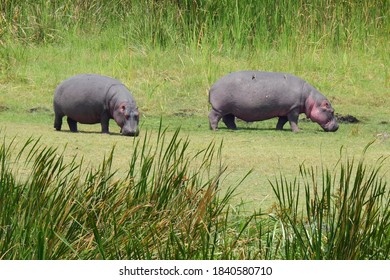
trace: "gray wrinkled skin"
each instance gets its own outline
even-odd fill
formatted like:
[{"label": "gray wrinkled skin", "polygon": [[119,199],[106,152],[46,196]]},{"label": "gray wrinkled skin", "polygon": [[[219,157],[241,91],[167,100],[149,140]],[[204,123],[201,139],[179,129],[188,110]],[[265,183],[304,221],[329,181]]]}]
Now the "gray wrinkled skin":
[{"label": "gray wrinkled skin", "polygon": [[303,80],[291,74],[284,73],[253,71],[241,71],[228,74],[217,81],[211,88],[209,92],[209,101],[212,107],[209,115],[210,127],[213,131],[218,129],[218,123],[222,117],[222,120],[229,129],[236,129],[235,117],[248,122],[259,121],[268,119],[278,117],[278,121],[276,127],[277,130],[282,130],[284,125],[287,121],[290,123],[291,129],[295,132],[299,131],[298,124],[298,118],[300,113],[305,113],[308,118],[317,123],[327,132],[332,132],[338,130],[338,125],[334,115],[334,110],[328,100],[317,90],[312,86]]},{"label": "gray wrinkled skin", "polygon": [[72,132],[77,132],[77,123],[90,124],[101,123],[102,133],[109,133],[109,119],[114,119],[117,124],[121,127],[121,134],[128,136],[137,136],[139,133],[138,122],[139,124],[139,112],[136,103],[129,90],[119,81],[109,77],[93,74],[82,74],[71,77],[59,84],[54,93],[54,103],[53,101],[55,115],[54,128],[61,131],[62,119],[66,115],[69,127]]}]

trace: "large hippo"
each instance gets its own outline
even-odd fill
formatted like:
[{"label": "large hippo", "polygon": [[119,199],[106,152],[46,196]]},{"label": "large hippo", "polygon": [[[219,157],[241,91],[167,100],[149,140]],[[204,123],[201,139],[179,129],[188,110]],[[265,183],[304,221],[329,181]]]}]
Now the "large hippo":
[{"label": "large hippo", "polygon": [[300,113],[305,113],[308,118],[317,123],[326,131],[335,131],[339,128],[334,115],[334,111],[329,101],[315,88],[303,80],[293,75],[285,73],[253,71],[241,71],[228,74],[217,81],[211,88],[209,92],[209,101],[212,107],[209,117],[210,124],[210,128],[214,130],[218,129],[218,123],[221,118],[229,129],[236,129],[235,117],[248,122],[265,120],[270,118],[279,117],[276,128],[280,131],[288,120],[293,132],[299,131],[298,124],[298,118]]},{"label": "large hippo", "polygon": [[90,124],[101,123],[102,133],[109,133],[109,119],[114,119],[117,124],[121,127],[121,134],[129,136],[137,136],[139,133],[138,125],[139,121],[139,112],[136,103],[129,90],[119,81],[109,77],[93,74],[80,74],[72,77],[60,83],[56,89],[54,95],[54,109],[55,115],[54,128],[61,131],[62,119],[66,115],[69,127],[72,132],[77,132],[77,122],[85,124]]}]

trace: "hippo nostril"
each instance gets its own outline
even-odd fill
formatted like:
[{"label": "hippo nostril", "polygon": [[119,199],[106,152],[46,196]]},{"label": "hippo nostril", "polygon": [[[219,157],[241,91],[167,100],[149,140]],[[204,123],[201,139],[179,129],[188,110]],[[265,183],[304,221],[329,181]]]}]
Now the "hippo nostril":
[{"label": "hippo nostril", "polygon": [[133,131],[123,130],[122,133],[122,135],[127,136],[132,136],[134,137],[139,135],[139,130]]},{"label": "hippo nostril", "polygon": [[133,132],[128,132],[130,133],[123,133],[124,136],[135,136],[137,135]]},{"label": "hippo nostril", "polygon": [[338,130],[339,126],[337,123],[331,126],[328,126],[328,125],[324,127],[323,126],[324,131],[329,132],[336,132]]}]

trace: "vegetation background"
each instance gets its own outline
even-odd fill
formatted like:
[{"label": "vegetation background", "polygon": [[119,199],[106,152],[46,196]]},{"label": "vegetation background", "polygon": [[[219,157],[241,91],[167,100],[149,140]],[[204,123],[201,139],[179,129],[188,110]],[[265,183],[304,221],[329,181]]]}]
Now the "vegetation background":
[{"label": "vegetation background", "polygon": [[[326,234],[336,231],[312,231],[318,237],[318,248],[300,234],[307,231],[306,220],[287,234],[277,225],[296,224],[297,216],[282,215],[284,209],[292,209],[291,200],[285,208],[278,187],[293,189],[296,184],[274,183],[280,172],[287,182],[305,181],[303,164],[313,168],[313,176],[324,183],[328,169],[334,182],[324,185],[336,192],[349,184],[336,184],[348,169],[353,179],[365,178],[366,172],[354,173],[356,168],[347,168],[350,159],[364,153],[364,161],[370,168],[380,162],[381,172],[373,172],[381,181],[380,186],[387,185],[389,173],[388,155],[390,150],[389,38],[389,1],[302,1],[154,0],[140,1],[106,0],[78,1],[32,1],[0,0],[0,132],[3,138],[1,179],[3,195],[15,182],[15,196],[1,196],[2,217],[0,258],[289,258],[387,258],[389,253],[389,233],[389,206],[381,200],[374,212],[377,224],[383,224],[376,239],[373,234],[365,234],[371,240],[350,244],[350,248],[359,248],[363,243],[378,250],[338,255],[328,248],[344,249],[332,242],[337,239]],[[191,184],[195,188],[212,190],[194,193],[211,195],[206,231],[186,231],[182,224],[176,228],[166,214],[172,212],[156,208],[152,217],[141,212],[139,216],[152,220],[150,236],[135,235],[135,239],[129,238],[128,233],[138,227],[144,230],[144,225],[126,223],[130,210],[119,207],[117,213],[122,213],[123,230],[118,231],[105,208],[85,212],[66,211],[74,220],[61,219],[53,221],[44,215],[37,226],[27,222],[11,232],[8,226],[19,222],[22,216],[29,222],[36,215],[27,208],[16,202],[29,196],[25,192],[33,182],[29,181],[38,164],[46,162],[52,153],[65,162],[82,165],[80,174],[90,174],[84,187],[68,185],[69,194],[84,207],[89,201],[80,202],[79,196],[101,183],[87,183],[108,174],[102,163],[108,158],[114,174],[107,178],[118,180],[118,184],[107,183],[114,191],[100,195],[108,200],[118,197],[117,187],[127,183],[120,181],[139,176],[141,171],[130,172],[134,157],[157,146],[156,154],[164,154],[166,146],[159,139],[167,139],[168,147],[177,147],[166,152],[175,154],[182,142],[176,135],[178,126],[189,141],[184,150],[190,157],[183,159],[185,170],[195,170],[200,166],[209,166],[209,170]],[[245,69],[288,72],[300,76],[320,90],[331,102],[337,113],[356,117],[360,122],[352,124],[342,122],[337,133],[324,133],[317,125],[302,119],[300,125],[302,132],[294,134],[289,131],[275,131],[276,120],[250,124],[239,122],[240,131],[232,132],[222,128],[216,134],[208,130],[208,89],[220,77],[229,72]],[[141,112],[141,136],[136,140],[116,135],[99,135],[100,126],[80,126],[81,133],[55,132],[53,128],[52,95],[57,84],[72,75],[86,72],[107,75],[119,79],[132,90]],[[50,191],[65,183],[38,180],[36,196],[45,189],[62,209],[74,209],[64,200],[60,204]],[[220,153],[221,163],[211,164],[196,156],[206,151],[206,159],[211,160],[209,150],[224,141]],[[299,206],[306,207],[306,218],[321,229],[325,224],[310,220],[312,205],[305,203],[306,193],[301,190]],[[167,177],[161,182],[181,182],[184,178],[171,173],[167,165]],[[190,209],[199,209],[199,198],[180,213],[185,221]],[[90,217],[104,217],[113,230],[99,231],[104,225]],[[47,168],[59,166],[75,178],[80,178],[56,161],[54,156]],[[30,145],[31,137],[41,140],[27,155],[23,153]],[[377,197],[388,197],[388,190],[378,187]],[[222,212],[225,222],[210,228]],[[156,177],[149,175],[149,184],[134,184],[140,188],[150,186]],[[231,195],[229,186],[236,186],[244,178],[244,182]],[[214,194],[212,177],[216,174],[218,189]],[[272,238],[276,233],[300,238]],[[309,253],[299,249],[308,247],[307,240],[314,250]],[[274,217],[258,221],[259,213]],[[149,170],[145,162],[139,164],[141,170]],[[175,252],[172,247],[191,248]],[[129,191],[130,195],[137,197],[142,193]],[[126,249],[113,242],[116,237]],[[154,205],[150,200],[138,205]],[[31,230],[23,234],[23,225]],[[41,206],[50,213],[52,207]],[[326,201],[331,204],[330,190]],[[163,197],[177,197],[166,193]],[[65,235],[59,228],[68,230]],[[75,196],[76,189],[82,192]],[[111,131],[116,129],[112,122]]]}]

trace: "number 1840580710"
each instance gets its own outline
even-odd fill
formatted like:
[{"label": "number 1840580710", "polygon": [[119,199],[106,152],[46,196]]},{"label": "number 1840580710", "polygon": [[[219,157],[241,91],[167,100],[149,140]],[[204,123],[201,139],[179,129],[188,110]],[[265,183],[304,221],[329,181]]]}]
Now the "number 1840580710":
[{"label": "number 1840580710", "polygon": [[213,267],[213,275],[243,275],[243,276],[247,275],[251,275],[268,276],[272,275],[272,267],[243,267],[237,266],[239,267]]}]

